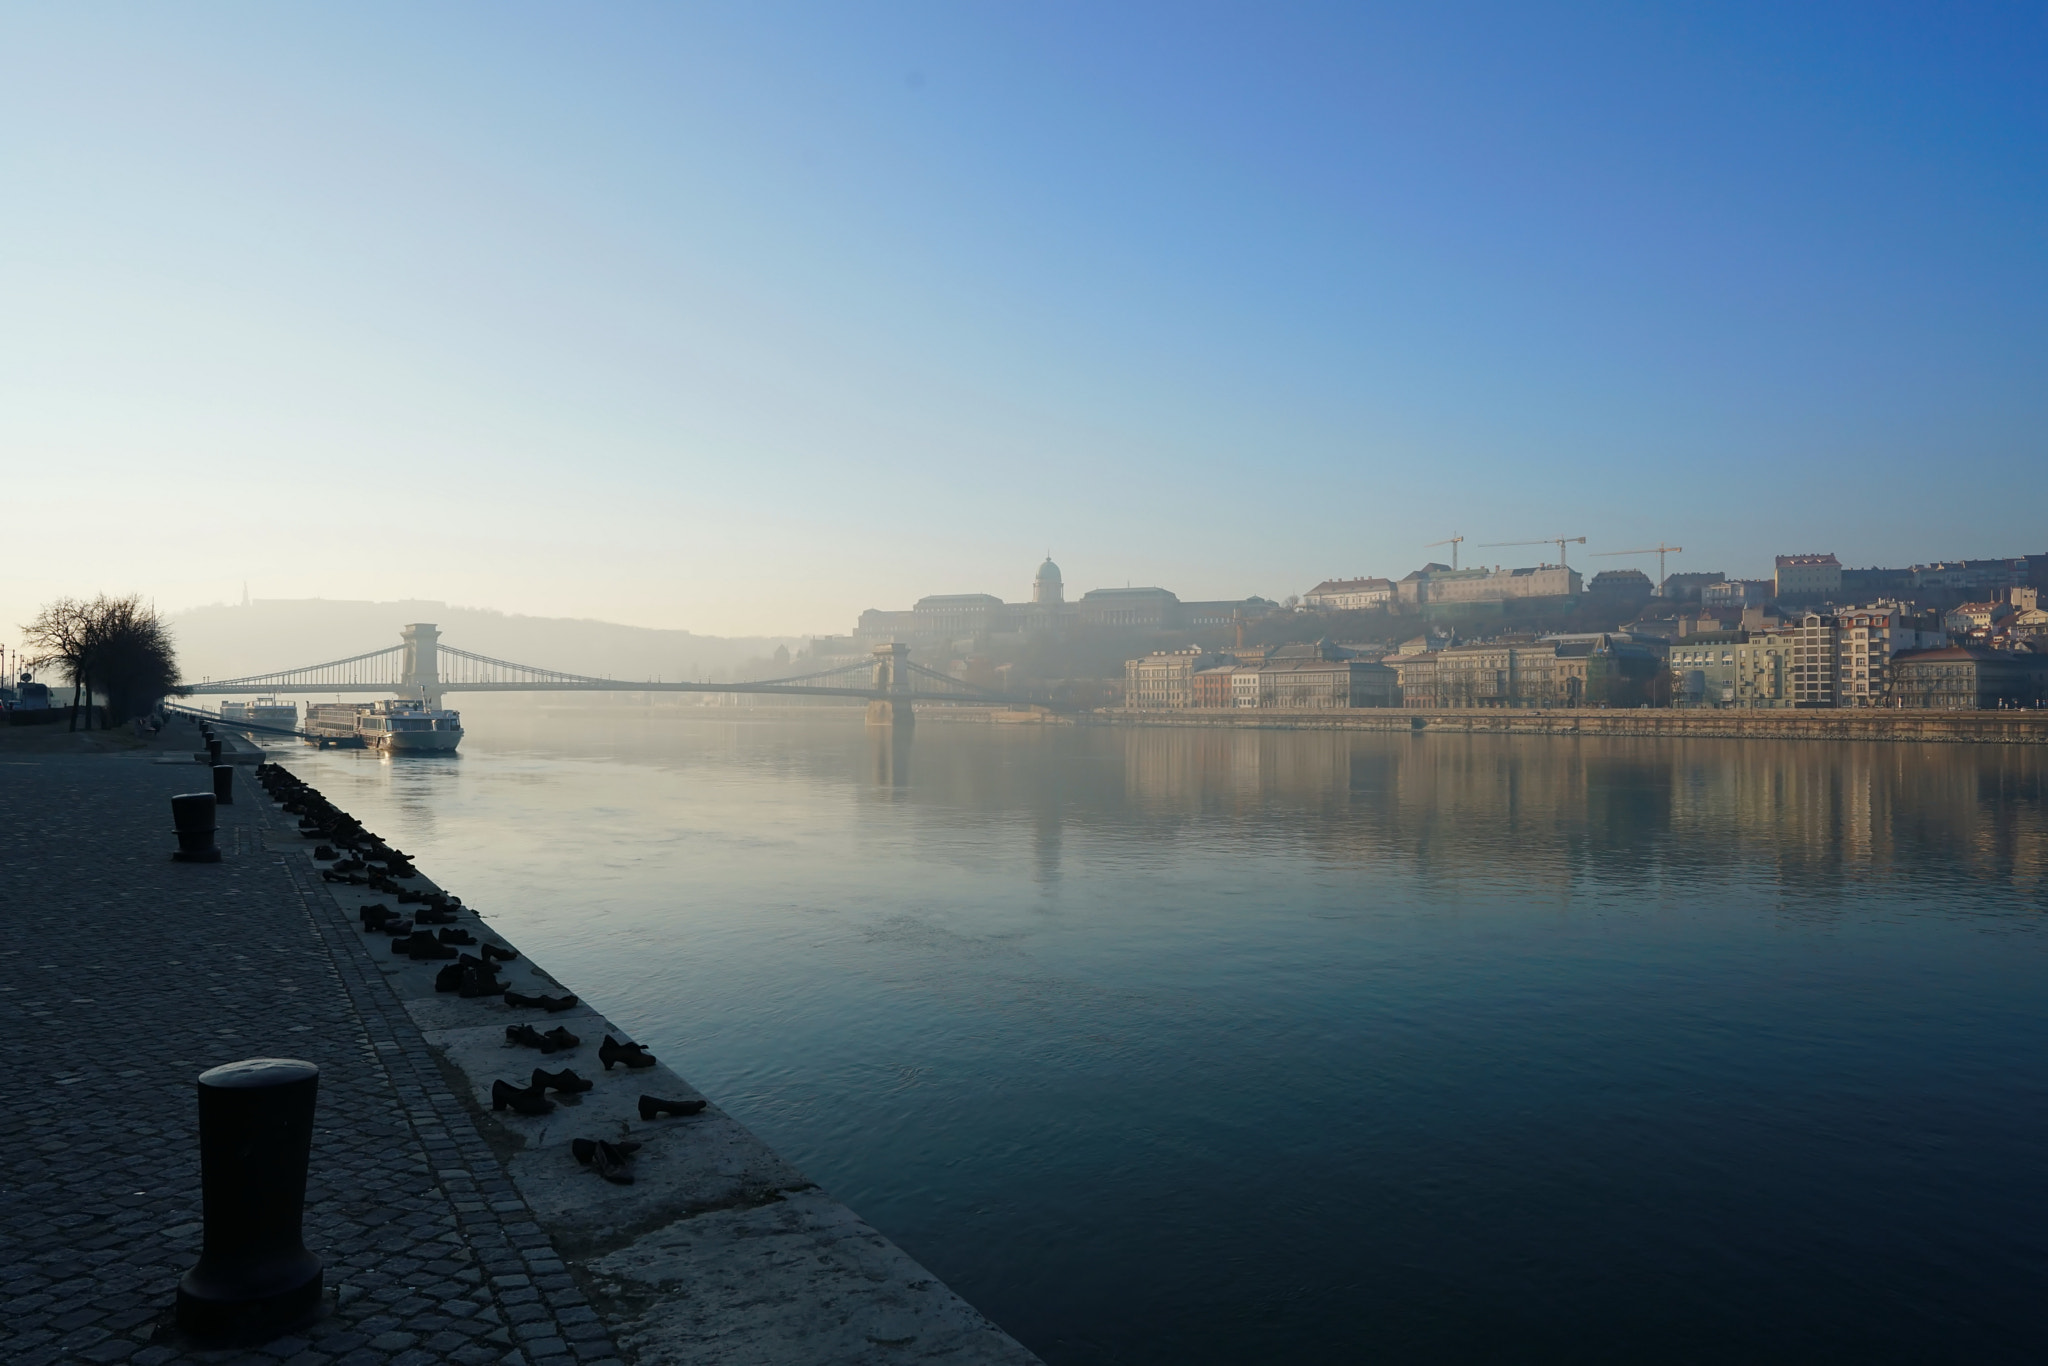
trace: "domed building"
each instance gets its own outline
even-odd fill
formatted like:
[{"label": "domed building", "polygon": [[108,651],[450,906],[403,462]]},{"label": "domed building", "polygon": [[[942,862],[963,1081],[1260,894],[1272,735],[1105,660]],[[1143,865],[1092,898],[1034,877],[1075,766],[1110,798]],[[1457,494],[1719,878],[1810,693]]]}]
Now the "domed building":
[{"label": "domed building", "polygon": [[1062,571],[1048,556],[1035,571],[1029,603],[1007,603],[991,594],[940,594],[921,598],[908,610],[869,609],[861,614],[852,636],[857,650],[888,642],[912,643],[922,649],[970,650],[984,647],[989,638],[1065,631],[1072,628],[1150,631],[1228,627],[1242,617],[1258,616],[1275,605],[1261,598],[1213,602],[1184,602],[1171,592],[1157,587],[1131,587],[1090,590],[1072,605],[1065,601]]},{"label": "domed building", "polygon": [[1043,606],[1057,606],[1063,603],[1063,583],[1060,568],[1048,557],[1038,569],[1033,585],[1032,604]]}]

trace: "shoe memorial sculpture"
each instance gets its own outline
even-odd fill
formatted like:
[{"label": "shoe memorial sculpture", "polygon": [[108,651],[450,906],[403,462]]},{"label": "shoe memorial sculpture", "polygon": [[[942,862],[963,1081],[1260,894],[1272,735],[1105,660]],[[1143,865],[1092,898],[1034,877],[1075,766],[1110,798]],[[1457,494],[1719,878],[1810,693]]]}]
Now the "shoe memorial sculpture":
[{"label": "shoe memorial sculpture", "polygon": [[[561,1014],[582,1004],[574,994],[535,994],[513,989],[499,975],[500,965],[521,960],[516,948],[492,942],[459,922],[463,899],[437,889],[400,886],[400,880],[420,876],[409,855],[394,849],[312,788],[273,764],[257,769],[257,779],[288,813],[298,816],[305,837],[321,841],[314,854],[330,865],[321,871],[327,880],[371,887],[383,900],[361,903],[357,912],[363,933],[388,935],[394,959],[432,964],[434,990],[486,1003],[501,1000],[508,1009]],[[537,1118],[555,1112],[559,1095],[575,1105],[598,1084],[565,1066],[552,1071],[536,1066],[525,1085],[500,1078],[490,1084],[492,1112]],[[633,1161],[642,1144],[627,1139],[576,1138],[570,1145],[577,1162],[613,1185],[634,1185]],[[505,1047],[532,1049],[548,1058],[580,1047],[580,1037],[559,1026],[543,1032],[530,1023],[505,1026]],[[606,1073],[621,1065],[631,1072],[657,1067],[657,1058],[644,1045],[606,1033],[597,1053]],[[638,1121],[644,1123],[703,1115],[709,1106],[704,1098],[674,1099],[642,1093],[637,1098]]]},{"label": "shoe memorial sculpture", "polygon": [[620,1043],[611,1034],[606,1034],[600,1047],[599,1057],[605,1069],[609,1072],[615,1063],[622,1063],[629,1068],[646,1068],[656,1065],[656,1057],[637,1043]]},{"label": "shoe memorial sculpture", "polygon": [[507,1042],[515,1045],[537,1049],[544,1054],[551,1054],[561,1050],[559,1044],[530,1025],[521,1024],[506,1026],[505,1031]]},{"label": "shoe memorial sculpture", "polygon": [[555,1103],[547,1098],[542,1090],[530,1086],[522,1087],[500,1080],[493,1083],[492,1093],[493,1111],[503,1111],[508,1108],[522,1115],[537,1116],[552,1112],[555,1108]]},{"label": "shoe memorial sculpture", "polygon": [[535,1090],[552,1090],[565,1094],[578,1094],[593,1089],[595,1082],[582,1078],[572,1070],[565,1068],[558,1072],[551,1073],[536,1067],[532,1074],[532,1084]]},{"label": "shoe memorial sculpture", "polygon": [[516,992],[508,991],[505,995],[505,1004],[515,1008],[543,1009],[551,1013],[558,1013],[572,1009],[578,1004],[578,999],[572,995],[561,998],[546,995],[536,996],[527,996]]},{"label": "shoe memorial sculpture", "polygon": [[615,1142],[577,1138],[571,1141],[571,1150],[577,1161],[608,1181],[623,1185],[633,1184],[634,1177],[628,1166],[631,1157],[643,1145],[630,1141]]}]

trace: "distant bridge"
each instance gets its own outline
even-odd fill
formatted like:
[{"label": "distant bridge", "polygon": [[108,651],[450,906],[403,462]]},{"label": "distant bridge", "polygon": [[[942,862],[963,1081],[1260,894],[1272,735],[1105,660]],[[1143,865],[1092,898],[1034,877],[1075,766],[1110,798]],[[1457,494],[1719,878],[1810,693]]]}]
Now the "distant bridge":
[{"label": "distant bridge", "polygon": [[776,679],[720,683],[632,681],[562,672],[488,657],[441,644],[435,624],[419,623],[402,627],[402,644],[324,663],[237,678],[184,685],[178,690],[182,695],[380,694],[418,698],[427,706],[440,708],[446,694],[458,692],[675,692],[847,698],[868,701],[870,721],[908,721],[913,702],[1019,707],[1051,705],[1046,697],[995,692],[911,662],[906,644],[877,645],[871,658],[808,674]]}]

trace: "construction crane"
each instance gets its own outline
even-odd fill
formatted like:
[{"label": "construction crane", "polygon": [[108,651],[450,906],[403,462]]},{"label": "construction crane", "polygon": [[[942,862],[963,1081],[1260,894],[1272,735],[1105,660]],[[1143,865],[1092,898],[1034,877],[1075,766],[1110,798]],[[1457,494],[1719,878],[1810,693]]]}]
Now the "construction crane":
[{"label": "construction crane", "polygon": [[1452,563],[1451,569],[1457,570],[1458,546],[1465,538],[1461,534],[1438,542],[1428,544],[1423,548],[1434,548],[1445,545],[1451,545]]},{"label": "construction crane", "polygon": [[1665,555],[1684,552],[1682,547],[1665,545],[1661,541],[1657,547],[1645,548],[1615,552],[1596,552],[1597,557],[1657,554],[1659,558],[1659,573],[1656,588],[1656,594],[1662,597],[1665,579]]},{"label": "construction crane", "polygon": [[1554,544],[1558,547],[1560,565],[1568,566],[1565,547],[1569,543],[1585,544],[1587,539],[1583,536],[1577,537],[1562,537],[1540,538],[1534,540],[1496,543],[1482,543],[1482,548]]}]

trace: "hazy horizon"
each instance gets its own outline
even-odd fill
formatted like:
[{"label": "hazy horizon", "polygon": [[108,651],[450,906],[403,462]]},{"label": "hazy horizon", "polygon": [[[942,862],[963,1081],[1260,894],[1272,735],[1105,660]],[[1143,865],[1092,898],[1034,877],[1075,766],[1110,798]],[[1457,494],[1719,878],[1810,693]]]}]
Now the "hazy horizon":
[{"label": "hazy horizon", "polygon": [[1585,535],[1575,566],[1655,570],[1655,558],[1593,558],[1668,540],[1674,570],[1765,576],[1775,553],[1830,550],[1856,566],[2038,552],[2048,285],[2040,243],[2048,128],[2038,84],[2048,38],[2031,10],[1728,6],[1706,13],[1309,6],[1288,9],[897,6],[879,14],[753,6],[298,11],[224,3],[185,10],[12,8],[0,22],[0,166],[12,210],[0,223],[0,443],[9,464],[0,636],[56,595],[138,591],[171,612],[241,598],[424,599],[721,636],[844,633],[860,611],[952,591],[1020,599],[1049,551],[1070,589],[1157,584],[1189,598],[1286,597],[1330,576],[1405,574],[1463,533],[1465,562],[1533,564],[1550,551],[1481,543]]}]

